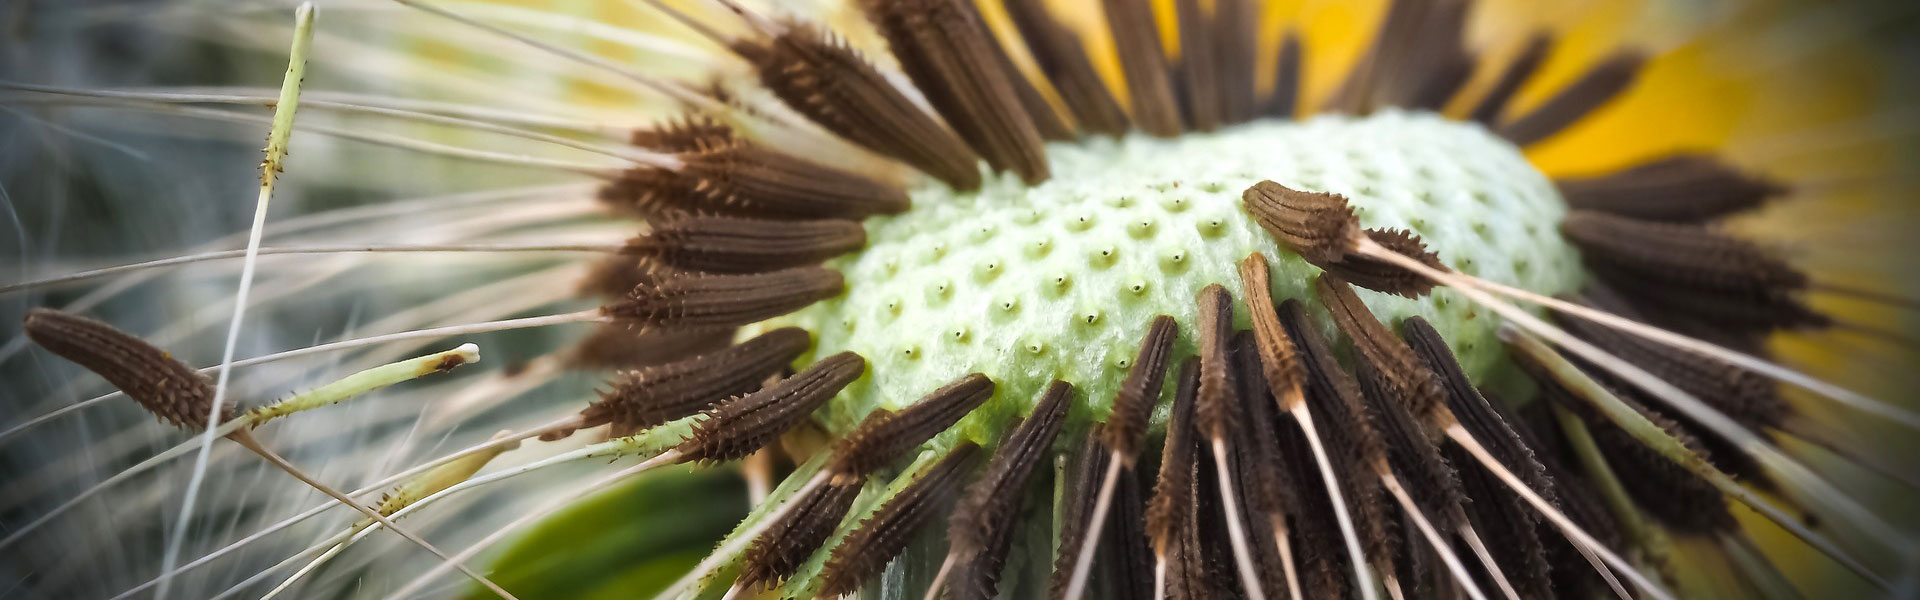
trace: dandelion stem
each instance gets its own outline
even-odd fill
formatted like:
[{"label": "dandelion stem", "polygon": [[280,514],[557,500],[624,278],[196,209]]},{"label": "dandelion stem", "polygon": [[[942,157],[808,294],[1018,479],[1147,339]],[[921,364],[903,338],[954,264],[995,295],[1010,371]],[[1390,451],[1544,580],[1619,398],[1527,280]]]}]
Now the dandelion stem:
[{"label": "dandelion stem", "polygon": [[253,254],[261,244],[267,211],[275,183],[281,172],[304,78],[307,53],[311,45],[314,8],[311,2],[304,2],[295,11],[295,30],[289,54],[289,62],[273,117],[260,176],[261,183],[248,242],[249,255],[244,264],[212,399],[201,441],[176,525],[168,537],[160,568],[162,574],[155,593],[156,600],[167,600],[172,580],[168,575],[176,564],[181,546],[191,523],[199,489],[204,479],[211,449],[222,411],[234,352],[238,342],[255,265]]}]

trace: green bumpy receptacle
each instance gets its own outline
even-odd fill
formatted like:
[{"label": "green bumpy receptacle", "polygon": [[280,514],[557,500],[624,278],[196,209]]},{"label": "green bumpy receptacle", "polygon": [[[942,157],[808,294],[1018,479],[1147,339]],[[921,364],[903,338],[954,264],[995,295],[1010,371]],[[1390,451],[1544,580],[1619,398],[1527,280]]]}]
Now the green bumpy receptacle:
[{"label": "green bumpy receptacle", "polygon": [[[1050,145],[1053,179],[1030,187],[1011,176],[994,177],[977,192],[959,193],[935,183],[914,190],[911,212],[867,221],[870,243],[863,252],[830,263],[846,277],[846,293],[764,325],[798,325],[817,335],[814,357],[850,350],[867,357],[871,370],[821,413],[824,427],[838,434],[876,408],[896,409],[969,372],[984,372],[999,385],[994,399],[947,434],[991,444],[1012,414],[1025,414],[1039,390],[1054,378],[1074,383],[1080,398],[1075,419],[1103,419],[1152,317],[1167,313],[1182,323],[1181,353],[1191,354],[1196,293],[1215,282],[1239,294],[1238,261],[1256,251],[1272,258],[1274,297],[1308,299],[1318,270],[1279,246],[1243,211],[1241,191],[1266,178],[1295,189],[1336,193],[1349,198],[1364,226],[1412,229],[1451,267],[1490,280],[1548,294],[1574,290],[1582,278],[1577,254],[1556,232],[1566,210],[1554,186],[1511,145],[1478,126],[1424,113],[1386,112],[1367,117],[1323,116],[1302,122],[1264,121],[1168,140],[1135,135]],[[1449,289],[1418,300],[1362,291],[1365,302],[1385,321],[1423,315],[1448,339],[1470,376],[1485,377],[1504,361],[1493,315]],[[1248,327],[1243,303],[1235,308],[1240,328]]]}]

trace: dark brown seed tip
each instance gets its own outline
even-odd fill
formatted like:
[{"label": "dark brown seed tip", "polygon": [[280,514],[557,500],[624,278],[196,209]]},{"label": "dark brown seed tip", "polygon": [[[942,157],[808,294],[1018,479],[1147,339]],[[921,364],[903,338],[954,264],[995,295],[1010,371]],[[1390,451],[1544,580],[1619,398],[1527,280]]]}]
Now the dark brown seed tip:
[{"label": "dark brown seed tip", "polygon": [[1199,296],[1199,330],[1200,376],[1195,408],[1195,425],[1198,431],[1210,441],[1225,439],[1232,421],[1237,418],[1236,411],[1237,402],[1229,378],[1228,344],[1232,336],[1233,318],[1232,298],[1222,285],[1212,284],[1203,289]]},{"label": "dark brown seed tip", "polygon": [[602,307],[602,312],[612,317],[633,322],[647,328],[700,329],[739,326],[786,314],[815,302],[841,293],[844,288],[842,276],[837,271],[816,267],[803,267],[767,273],[736,275],[676,274],[658,281],[641,282],[624,301]]},{"label": "dark brown seed tip", "polygon": [[[1354,255],[1339,263],[1321,265],[1324,269],[1339,276],[1354,285],[1372,290],[1401,296],[1412,299],[1424,296],[1434,287],[1434,282],[1423,275],[1401,267],[1366,256]],[[1367,238],[1385,250],[1417,260],[1431,268],[1442,271],[1449,269],[1439,261],[1437,254],[1427,251],[1421,238],[1408,231],[1399,229],[1369,229],[1364,232]]]},{"label": "dark brown seed tip", "polygon": [[694,426],[691,436],[675,449],[681,454],[680,462],[721,462],[740,459],[756,451],[802,421],[847,385],[862,375],[866,366],[863,358],[851,352],[843,352],[823,359],[793,376],[771,386],[717,405],[705,412],[706,417]]},{"label": "dark brown seed tip", "polygon": [[1335,194],[1294,190],[1269,180],[1256,183],[1243,193],[1243,202],[1248,212],[1270,235],[1310,262],[1321,266],[1342,261],[1354,248],[1354,243],[1362,230],[1345,197]]},{"label": "dark brown seed tip", "polygon": [[993,395],[996,386],[986,375],[975,373],[944,386],[915,403],[896,412],[876,411],[838,442],[828,468],[838,480],[862,477],[891,462],[954,424]]},{"label": "dark brown seed tip", "polygon": [[[216,391],[207,378],[161,349],[101,321],[46,308],[35,308],[29,311],[23,326],[28,337],[38,345],[99,375],[156,416],[176,426],[192,430],[203,429]],[[230,406],[221,419],[226,420],[233,416]]]},{"label": "dark brown seed tip", "polygon": [[889,500],[848,535],[843,542],[833,548],[822,574],[822,596],[839,597],[853,593],[879,574],[891,560],[902,552],[920,528],[952,502],[980,450],[978,446],[970,442],[961,442],[940,461],[922,471],[914,481]]},{"label": "dark brown seed tip", "polygon": [[1172,317],[1163,315],[1154,319],[1128,374],[1114,400],[1111,414],[1104,428],[1103,440],[1109,450],[1120,454],[1123,461],[1131,465],[1136,458],[1147,427],[1149,417],[1160,395],[1178,331],[1177,325]]}]

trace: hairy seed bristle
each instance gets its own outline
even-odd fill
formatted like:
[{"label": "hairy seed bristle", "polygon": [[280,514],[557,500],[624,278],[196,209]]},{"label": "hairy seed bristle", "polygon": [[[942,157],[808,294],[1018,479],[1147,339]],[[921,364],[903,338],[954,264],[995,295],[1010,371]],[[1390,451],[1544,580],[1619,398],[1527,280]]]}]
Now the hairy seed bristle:
[{"label": "hairy seed bristle", "polygon": [[[100,376],[158,418],[181,428],[198,431],[205,427],[215,395],[213,385],[204,375],[151,344],[100,321],[56,310],[36,307],[29,311],[22,325],[27,337],[43,348]],[[231,407],[226,407],[220,421],[230,420],[236,415]]]},{"label": "hairy seed bristle", "polygon": [[1511,100],[1519,90],[1533,75],[1543,61],[1554,40],[1551,34],[1544,32],[1534,32],[1514,57],[1500,72],[1469,113],[1468,119],[1487,125],[1493,125],[1498,121]]},{"label": "hairy seed bristle", "polygon": [[1527,146],[1545,139],[1580,121],[1632,87],[1647,59],[1644,55],[1634,51],[1620,51],[1596,64],[1580,77],[1541,103],[1527,114],[1512,119],[1499,126],[1496,133],[1519,146]]},{"label": "hairy seed bristle", "polygon": [[721,462],[740,459],[756,451],[802,421],[865,371],[865,360],[853,352],[843,352],[821,360],[804,370],[771,386],[716,405],[704,411],[705,417],[693,427],[691,436],[675,449],[681,456],[680,462]]},{"label": "hairy seed bristle", "polygon": [[1156,23],[1151,4],[1146,0],[1102,0],[1103,11],[1113,40],[1124,77],[1127,92],[1125,96],[1131,99],[1133,121],[1146,133],[1159,137],[1174,137],[1180,133],[1182,126],[1172,83],[1169,76],[1171,68]]},{"label": "hairy seed bristle", "polygon": [[996,45],[972,2],[962,0],[863,0],[862,7],[885,39],[904,71],[951,127],[996,170],[1013,171],[1029,184],[1041,182],[1050,176],[1042,138],[1016,92],[1011,77],[995,55]]},{"label": "hairy seed bristle", "polygon": [[1073,388],[1067,382],[1053,381],[1043,393],[1029,417],[1009,433],[993,456],[982,476],[967,488],[951,518],[948,531],[950,558],[955,561],[953,574],[948,583],[948,597],[958,600],[985,600],[994,597],[1015,530],[1016,516],[1028,478],[1042,461],[1063,425],[1072,402]]},{"label": "hairy seed bristle", "polygon": [[735,585],[747,589],[775,584],[793,575],[830,536],[852,506],[864,485],[862,480],[830,482],[811,491],[803,497],[790,499],[795,508],[768,527],[745,552],[742,568]]},{"label": "hairy seed bristle", "polygon": [[[694,414],[730,397],[754,391],[769,377],[778,373],[809,348],[811,341],[807,331],[791,327],[773,330],[717,352],[703,353],[684,360],[617,373],[611,389],[600,393],[602,399],[582,410],[580,427],[586,428],[611,423],[621,430],[640,430]],[[564,433],[556,433],[550,439],[564,437]]]},{"label": "hairy seed bristle", "polygon": [[628,243],[628,251],[680,270],[719,273],[747,273],[772,271],[815,264],[863,248],[866,243],[866,232],[858,221],[840,219],[781,221],[714,216],[684,216],[650,222],[650,232]]},{"label": "hairy seed bristle", "polygon": [[1153,496],[1149,500],[1145,517],[1146,530],[1157,554],[1164,555],[1178,543],[1178,538],[1186,534],[1181,526],[1186,522],[1182,515],[1193,510],[1190,497],[1191,481],[1195,474],[1198,449],[1194,433],[1194,419],[1200,379],[1198,358],[1190,358],[1182,362],[1176,381],[1175,399],[1168,417],[1159,473],[1155,483]]},{"label": "hairy seed bristle", "polygon": [[1361,228],[1346,198],[1337,194],[1297,191],[1269,180],[1256,183],[1243,192],[1243,202],[1248,213],[1274,238],[1311,263],[1322,266],[1342,261],[1353,249],[1353,241]]},{"label": "hairy seed bristle", "polygon": [[1179,327],[1172,317],[1161,315],[1153,320],[1127,375],[1114,399],[1112,411],[1103,430],[1103,440],[1109,450],[1118,453],[1128,465],[1136,459],[1148,425],[1148,419],[1161,394]]},{"label": "hairy seed bristle", "polygon": [[1208,440],[1224,440],[1228,434],[1228,428],[1234,426],[1243,416],[1237,411],[1238,402],[1230,381],[1229,347],[1233,324],[1233,300],[1223,286],[1212,284],[1203,289],[1199,296],[1199,338],[1200,377],[1195,406],[1195,429]]},{"label": "hairy seed bristle", "polygon": [[995,384],[983,374],[974,373],[942,387],[916,402],[896,412],[877,410],[837,442],[827,468],[838,479],[862,477],[896,460],[904,453],[952,426],[994,394]]},{"label": "hairy seed bristle", "polygon": [[853,593],[878,576],[888,563],[903,551],[923,525],[947,508],[956,497],[980,450],[979,445],[964,441],[956,445],[944,458],[920,472],[912,483],[903,488],[847,535],[843,541],[832,549],[821,576],[823,597],[838,597]]},{"label": "hairy seed bristle", "polygon": [[1785,186],[1775,181],[1740,171],[1711,156],[1681,152],[1604,175],[1556,180],[1556,185],[1569,205],[1575,209],[1599,211],[1623,217],[1652,221],[1683,223],[1699,223],[1748,210],[1788,191]]},{"label": "hairy seed bristle", "polygon": [[836,271],[815,267],[801,267],[768,273],[731,275],[677,274],[658,282],[645,282],[636,287],[625,300],[602,308],[604,314],[648,328],[690,329],[740,326],[783,315],[818,301],[840,294],[844,288],[842,276]]},{"label": "hairy seed bristle", "polygon": [[837,135],[880,154],[904,162],[960,190],[978,189],[981,181],[977,164],[979,157],[958,136],[916,105],[879,73],[869,61],[838,38],[812,25],[788,23],[785,31],[768,41],[738,43],[733,49],[754,66],[762,84],[793,109]]},{"label": "hairy seed bristle", "polygon": [[1406,406],[1409,411],[1424,423],[1437,427],[1446,419],[1443,393],[1434,376],[1403,342],[1378,320],[1345,282],[1334,276],[1323,274],[1315,284],[1316,296],[1329,311],[1336,326],[1351,339],[1360,355],[1375,366],[1385,380],[1390,397]]},{"label": "hairy seed bristle", "polygon": [[1115,136],[1123,135],[1131,125],[1126,114],[1100,77],[1090,58],[1086,54],[1079,35],[1049,15],[1044,3],[1025,0],[1012,0],[1003,4],[1041,71],[1051,83],[1081,128],[1094,133]]}]

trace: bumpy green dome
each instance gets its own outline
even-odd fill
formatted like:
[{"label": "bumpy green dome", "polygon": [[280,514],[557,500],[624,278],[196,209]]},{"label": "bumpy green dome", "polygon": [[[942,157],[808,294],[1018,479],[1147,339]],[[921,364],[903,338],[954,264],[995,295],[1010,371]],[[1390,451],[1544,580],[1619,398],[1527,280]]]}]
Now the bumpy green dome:
[{"label": "bumpy green dome", "polygon": [[[1249,253],[1263,252],[1273,259],[1275,299],[1308,298],[1318,270],[1280,247],[1244,213],[1239,195],[1250,185],[1266,178],[1296,189],[1339,193],[1351,199],[1364,226],[1413,229],[1449,265],[1484,278],[1550,294],[1571,290],[1582,280],[1577,254],[1556,232],[1565,210],[1556,189],[1513,146],[1478,127],[1423,113],[1386,112],[1363,118],[1324,116],[1302,122],[1255,122],[1214,133],[1159,139],[1136,135],[1117,140],[1099,138],[1049,147],[1055,177],[1035,187],[1001,176],[977,192],[959,193],[935,183],[914,190],[911,212],[867,221],[869,247],[831,265],[846,275],[847,293],[765,325],[800,325],[816,333],[819,357],[849,349],[870,359],[871,372],[834,402],[823,425],[841,432],[874,408],[897,408],[966,373],[983,372],[999,383],[996,398],[953,432],[987,442],[1011,414],[1024,413],[1041,387],[1055,377],[1075,384],[1086,409],[1078,417],[1102,418],[1152,316],[1168,313],[1191,327],[1197,291],[1214,282],[1238,291],[1237,263]],[[1423,315],[1453,344],[1470,375],[1484,377],[1503,361],[1491,317],[1450,290],[1416,300],[1363,292],[1368,305],[1385,321]]]}]

